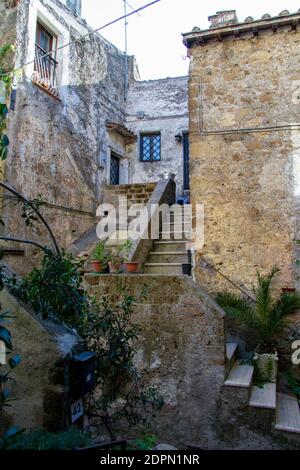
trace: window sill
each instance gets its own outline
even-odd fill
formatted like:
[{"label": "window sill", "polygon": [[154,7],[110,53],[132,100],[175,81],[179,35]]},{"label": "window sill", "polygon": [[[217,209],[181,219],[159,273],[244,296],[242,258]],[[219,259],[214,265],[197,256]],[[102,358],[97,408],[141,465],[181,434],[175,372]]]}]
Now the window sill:
[{"label": "window sill", "polygon": [[32,83],[41,90],[43,91],[50,96],[59,101],[61,101],[61,100],[58,93],[55,89],[54,87],[50,87],[46,85],[42,82],[37,80],[37,79],[32,78]]}]

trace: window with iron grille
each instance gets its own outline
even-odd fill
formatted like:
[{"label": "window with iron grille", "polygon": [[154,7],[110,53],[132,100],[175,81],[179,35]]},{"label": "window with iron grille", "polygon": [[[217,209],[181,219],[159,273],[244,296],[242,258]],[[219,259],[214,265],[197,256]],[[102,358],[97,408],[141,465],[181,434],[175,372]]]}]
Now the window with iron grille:
[{"label": "window with iron grille", "polygon": [[153,162],[161,160],[161,133],[147,133],[141,134],[140,139],[140,160],[143,162]]}]

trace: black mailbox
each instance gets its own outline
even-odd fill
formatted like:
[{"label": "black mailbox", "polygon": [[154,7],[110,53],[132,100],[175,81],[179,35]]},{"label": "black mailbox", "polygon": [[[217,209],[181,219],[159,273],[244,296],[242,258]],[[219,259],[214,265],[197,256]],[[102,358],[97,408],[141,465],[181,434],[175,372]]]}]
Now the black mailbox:
[{"label": "black mailbox", "polygon": [[80,353],[74,356],[71,362],[71,385],[72,395],[74,399],[82,397],[88,393],[92,390],[94,384],[95,374],[95,358],[96,354],[93,352],[88,351]]}]

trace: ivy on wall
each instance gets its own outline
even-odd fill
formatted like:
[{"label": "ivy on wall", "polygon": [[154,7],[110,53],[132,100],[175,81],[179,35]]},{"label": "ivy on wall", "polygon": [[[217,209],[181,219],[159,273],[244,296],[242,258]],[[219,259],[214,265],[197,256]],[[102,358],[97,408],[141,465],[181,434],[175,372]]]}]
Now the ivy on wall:
[{"label": "ivy on wall", "polygon": [[5,45],[0,48],[0,160],[5,160],[8,154],[8,150],[9,140],[5,132],[6,131],[7,121],[8,107],[7,105],[11,91],[13,82],[13,69],[9,64],[9,59],[14,51],[14,46],[10,45]]}]

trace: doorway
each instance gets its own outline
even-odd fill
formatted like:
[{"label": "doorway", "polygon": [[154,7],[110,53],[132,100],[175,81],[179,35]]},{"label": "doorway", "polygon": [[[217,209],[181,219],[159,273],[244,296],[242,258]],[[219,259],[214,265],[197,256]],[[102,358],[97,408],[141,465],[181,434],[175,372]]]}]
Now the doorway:
[{"label": "doorway", "polygon": [[117,155],[112,152],[111,154],[110,161],[110,184],[113,185],[119,185],[120,183],[120,159]]}]

